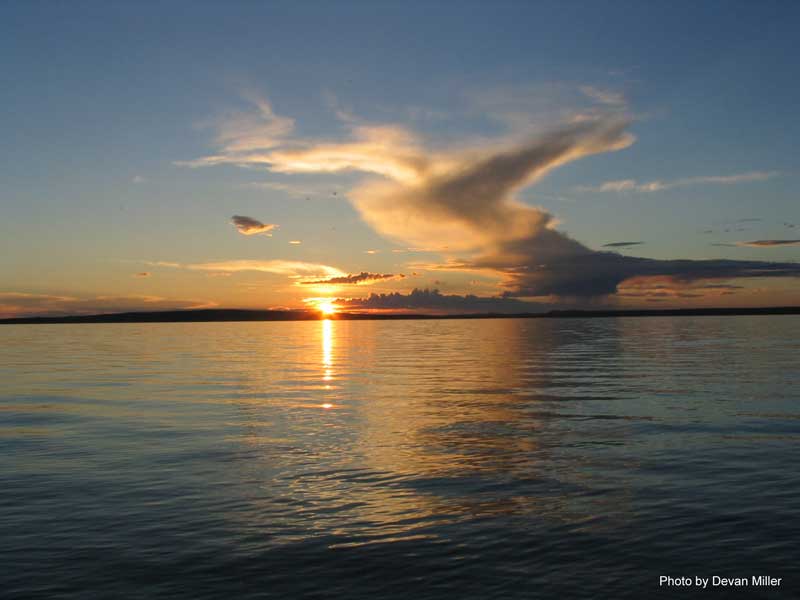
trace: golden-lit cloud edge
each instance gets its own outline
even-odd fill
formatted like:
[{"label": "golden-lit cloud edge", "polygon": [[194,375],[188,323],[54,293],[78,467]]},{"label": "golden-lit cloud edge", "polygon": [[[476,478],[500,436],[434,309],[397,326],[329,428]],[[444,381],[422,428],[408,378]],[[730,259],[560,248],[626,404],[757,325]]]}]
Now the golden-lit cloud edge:
[{"label": "golden-lit cloud edge", "polygon": [[[627,279],[668,277],[680,282],[720,282],[751,278],[800,277],[800,265],[788,262],[717,260],[662,260],[625,256],[613,251],[595,251],[557,230],[557,219],[546,210],[523,203],[516,196],[524,188],[534,185],[553,170],[588,156],[624,150],[636,141],[628,131],[631,121],[623,97],[588,88],[581,91],[599,104],[594,109],[574,114],[557,127],[531,135],[510,135],[489,141],[483,140],[459,150],[436,149],[408,129],[395,124],[365,124],[351,117],[343,123],[350,133],[344,141],[291,139],[285,126],[281,137],[266,136],[263,144],[248,134],[237,140],[234,126],[226,124],[219,129],[225,139],[218,154],[193,161],[192,166],[226,163],[260,168],[283,174],[360,172],[368,175],[346,195],[367,225],[391,241],[419,248],[447,248],[448,262],[438,267],[444,270],[482,272],[500,278],[506,298],[560,298],[568,301],[616,295]],[[757,171],[730,175],[691,177],[668,182],[608,181],[598,191],[654,191],[695,184],[732,184],[765,180],[779,175],[774,171]],[[259,103],[260,118],[272,122],[279,117]],[[345,277],[343,272],[325,277]]]}]

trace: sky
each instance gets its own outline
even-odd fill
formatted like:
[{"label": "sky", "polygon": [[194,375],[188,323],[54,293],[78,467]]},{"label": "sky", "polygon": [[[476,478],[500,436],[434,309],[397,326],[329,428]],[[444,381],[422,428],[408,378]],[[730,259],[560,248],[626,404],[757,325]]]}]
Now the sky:
[{"label": "sky", "polygon": [[449,2],[4,2],[0,15],[0,316],[88,313],[181,308],[296,308],[320,306],[352,311],[517,312],[572,307],[648,308],[799,305],[800,294],[800,203],[797,196],[800,87],[796,65],[796,35],[800,6],[791,2]]}]

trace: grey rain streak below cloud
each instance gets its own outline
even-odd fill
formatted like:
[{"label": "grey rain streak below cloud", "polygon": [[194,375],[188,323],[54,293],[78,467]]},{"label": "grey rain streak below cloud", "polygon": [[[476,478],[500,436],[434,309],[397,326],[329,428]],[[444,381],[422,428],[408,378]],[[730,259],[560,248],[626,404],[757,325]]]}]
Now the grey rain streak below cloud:
[{"label": "grey rain streak below cloud", "polygon": [[734,279],[755,278],[800,277],[800,263],[713,259],[701,260],[663,260],[625,256],[612,252],[594,252],[573,241],[576,247],[573,253],[554,257],[546,263],[532,268],[525,266],[507,271],[514,289],[507,292],[506,296],[534,296],[551,295],[580,298],[616,294],[619,286],[624,281],[639,277],[667,277],[678,283],[688,283],[702,281],[725,281]]}]

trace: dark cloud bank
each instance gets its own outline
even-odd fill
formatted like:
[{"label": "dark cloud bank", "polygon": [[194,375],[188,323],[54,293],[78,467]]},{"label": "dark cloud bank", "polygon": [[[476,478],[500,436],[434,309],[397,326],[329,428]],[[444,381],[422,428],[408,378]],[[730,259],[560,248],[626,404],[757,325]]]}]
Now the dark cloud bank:
[{"label": "dark cloud bank", "polygon": [[443,295],[436,289],[415,289],[408,294],[397,293],[371,294],[367,298],[337,299],[335,303],[343,308],[354,310],[359,309],[385,309],[398,310],[425,309],[447,311],[516,313],[535,312],[551,308],[551,306],[509,298],[493,297],[480,297],[472,295]]}]

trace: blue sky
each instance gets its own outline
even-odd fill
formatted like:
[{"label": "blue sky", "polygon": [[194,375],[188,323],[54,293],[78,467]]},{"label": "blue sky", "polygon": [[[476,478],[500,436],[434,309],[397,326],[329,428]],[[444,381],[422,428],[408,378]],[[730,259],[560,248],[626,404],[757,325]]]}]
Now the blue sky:
[{"label": "blue sky", "polygon": [[[793,263],[800,252],[798,245],[769,243],[800,238],[800,205],[797,201],[796,106],[800,105],[794,42],[800,9],[792,3],[454,2],[433,3],[7,2],[0,23],[0,165],[0,233],[4,247],[0,260],[0,303],[7,313],[174,306],[300,306],[308,295],[355,297],[437,286],[445,294],[509,295],[548,304],[567,302],[781,303],[798,301],[796,277],[686,276],[655,264],[626,275],[658,277],[644,294],[545,295],[500,273],[529,268],[539,257],[526,254],[526,264],[487,259],[499,238],[456,252],[391,252],[412,247],[407,234],[382,225],[350,195],[376,173],[354,168],[286,173],[271,163],[230,161],[194,169],[185,163],[221,154],[224,131],[248,137],[235,123],[258,126],[259,102],[266,102],[275,117],[293,122],[281,143],[314,147],[351,142],[359,127],[395,127],[415,136],[421,151],[459,157],[440,168],[462,168],[470,153],[486,155],[502,145],[542,136],[580,115],[606,113],[626,119],[626,133],[636,140],[623,149],[593,152],[551,170],[511,195],[553,217],[555,227],[594,251],[621,240],[644,243],[613,249],[624,255],[656,259],[720,259]],[[311,294],[297,282],[312,271],[221,270],[211,273],[196,266],[246,260],[333,266],[337,272],[399,275],[365,285],[322,288]],[[241,236],[229,221],[236,214],[279,226],[268,235]],[[699,288],[727,285],[743,291],[708,298]],[[460,263],[463,269],[421,268]]]}]

